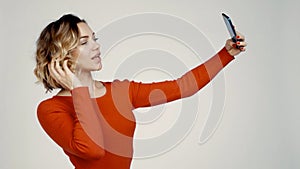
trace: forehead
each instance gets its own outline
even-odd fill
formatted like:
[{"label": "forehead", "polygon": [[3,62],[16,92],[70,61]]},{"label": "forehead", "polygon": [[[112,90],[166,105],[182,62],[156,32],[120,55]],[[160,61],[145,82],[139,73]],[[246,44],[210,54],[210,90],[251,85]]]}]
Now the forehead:
[{"label": "forehead", "polygon": [[90,36],[94,33],[93,32],[89,26],[85,23],[83,22],[81,22],[77,24],[79,31],[80,36]]}]

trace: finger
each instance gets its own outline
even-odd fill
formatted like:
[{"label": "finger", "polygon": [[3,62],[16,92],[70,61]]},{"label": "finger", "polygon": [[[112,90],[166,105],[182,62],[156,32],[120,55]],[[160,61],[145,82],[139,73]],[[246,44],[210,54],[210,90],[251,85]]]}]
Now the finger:
[{"label": "finger", "polygon": [[246,48],[242,46],[238,46],[235,48],[241,51],[244,51],[245,49]]},{"label": "finger", "polygon": [[239,46],[246,47],[247,45],[248,44],[244,41],[241,41],[237,42],[238,47]]},{"label": "finger", "polygon": [[247,50],[245,49],[247,48],[243,47],[238,48],[243,52]]},{"label": "finger", "polygon": [[239,46],[243,46],[242,43],[243,45],[243,41],[238,41],[235,43]]},{"label": "finger", "polygon": [[245,41],[245,36],[238,32],[237,31],[237,36],[236,37],[237,41]]},{"label": "finger", "polygon": [[60,76],[65,76],[65,73],[62,69],[62,68],[59,63],[59,62],[58,58],[56,61],[55,59],[55,69],[58,73]]},{"label": "finger", "polygon": [[68,60],[65,60],[63,63],[63,68],[66,73],[70,75],[74,73],[69,69],[69,68],[67,64],[68,64]]},{"label": "finger", "polygon": [[63,88],[68,89],[68,87],[65,83],[63,79],[56,70],[55,67],[55,62],[57,61],[52,60],[49,64],[48,62],[48,67],[50,74],[51,77]]},{"label": "finger", "polygon": [[51,77],[55,79],[54,80],[58,81],[57,80],[59,79],[59,75],[55,69],[54,67],[54,63],[53,59],[50,63],[49,65],[48,63],[48,67],[50,74]]},{"label": "finger", "polygon": [[230,46],[234,48],[238,47],[237,46],[237,44],[231,40],[230,39],[229,44]]}]

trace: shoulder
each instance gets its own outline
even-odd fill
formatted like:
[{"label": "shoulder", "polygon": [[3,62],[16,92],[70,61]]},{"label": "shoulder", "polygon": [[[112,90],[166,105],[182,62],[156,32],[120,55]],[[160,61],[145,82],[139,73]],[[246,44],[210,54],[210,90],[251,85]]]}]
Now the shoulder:
[{"label": "shoulder", "polygon": [[57,111],[62,111],[71,106],[72,106],[72,99],[71,97],[63,96],[60,97],[54,96],[51,98],[49,98],[40,102],[37,108],[37,111],[38,115],[46,114],[49,113]]},{"label": "shoulder", "polygon": [[43,110],[49,108],[50,108],[53,103],[55,104],[55,101],[53,101],[53,98],[49,98],[49,99],[44,100],[39,103],[38,108],[37,109],[39,113],[41,111],[39,110]]}]

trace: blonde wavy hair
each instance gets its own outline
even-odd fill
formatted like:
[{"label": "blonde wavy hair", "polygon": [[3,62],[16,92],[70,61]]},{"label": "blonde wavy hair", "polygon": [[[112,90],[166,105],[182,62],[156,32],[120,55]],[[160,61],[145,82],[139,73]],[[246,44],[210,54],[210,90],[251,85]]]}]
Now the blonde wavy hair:
[{"label": "blonde wavy hair", "polygon": [[75,66],[75,57],[71,55],[70,51],[76,48],[79,42],[79,32],[77,24],[81,22],[87,23],[78,17],[71,14],[67,14],[62,16],[61,18],[49,24],[44,28],[39,37],[36,43],[36,66],[34,70],[34,73],[38,79],[39,82],[42,82],[47,92],[57,88],[64,88],[54,80],[51,76],[48,68],[48,64],[53,60],[59,59],[60,63],[67,59],[69,68],[74,72]]}]

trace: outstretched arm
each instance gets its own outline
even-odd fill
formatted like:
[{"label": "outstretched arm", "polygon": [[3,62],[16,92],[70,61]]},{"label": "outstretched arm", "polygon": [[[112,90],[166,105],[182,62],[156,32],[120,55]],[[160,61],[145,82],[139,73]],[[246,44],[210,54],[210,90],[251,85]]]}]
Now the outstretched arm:
[{"label": "outstretched arm", "polygon": [[181,77],[175,80],[153,83],[142,83],[130,82],[130,90],[131,100],[134,108],[151,106],[168,102],[193,95],[207,84],[228,64],[234,59],[234,56],[245,50],[246,43],[244,37],[240,34],[238,34],[240,40],[238,45],[243,47],[238,49],[235,43],[231,40],[227,40],[224,48],[219,51],[218,53],[202,64],[196,67],[190,71],[186,73]]}]

